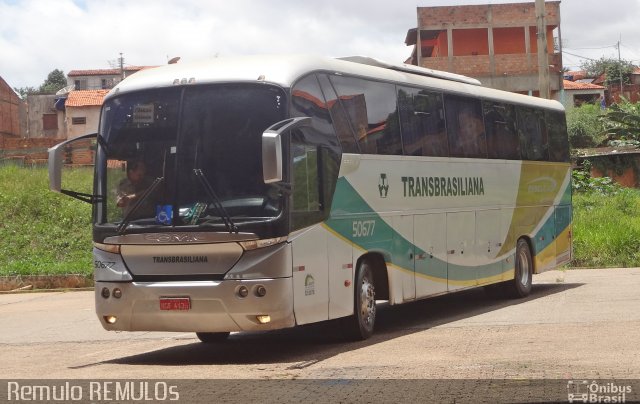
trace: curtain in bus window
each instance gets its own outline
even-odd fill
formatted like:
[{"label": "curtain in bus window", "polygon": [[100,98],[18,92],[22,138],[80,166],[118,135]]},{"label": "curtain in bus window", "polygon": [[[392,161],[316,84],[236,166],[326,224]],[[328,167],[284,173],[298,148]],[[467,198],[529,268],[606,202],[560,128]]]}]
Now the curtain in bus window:
[{"label": "curtain in bus window", "polygon": [[486,140],[485,136],[481,104],[479,100],[464,97],[445,95],[445,105],[447,129],[449,141],[449,152],[451,157],[486,158],[487,154]]},{"label": "curtain in bus window", "polygon": [[536,161],[544,161],[548,160],[548,146],[546,125],[544,121],[544,114],[542,111],[521,107],[517,107],[517,120],[522,159]]},{"label": "curtain in bus window", "polygon": [[332,76],[331,80],[337,90],[340,101],[349,115],[351,126],[354,129],[361,153],[372,154],[398,155],[402,154],[402,148],[397,111],[395,88],[394,84],[375,82],[356,78],[340,76]]},{"label": "curtain in bus window", "polygon": [[565,116],[562,112],[552,111],[546,111],[545,114],[549,137],[549,155],[550,161],[559,162],[569,162],[569,146]]},{"label": "curtain in bus window", "polygon": [[326,104],[331,115],[335,131],[341,145],[343,153],[358,153],[359,151],[355,136],[350,126],[349,118],[338,99],[338,98],[327,76],[325,75],[318,75],[318,79],[323,93],[326,99]]},{"label": "curtain in bus window", "polygon": [[516,129],[516,120],[515,107],[511,105],[488,101],[484,101],[483,106],[484,118],[487,141],[487,145],[488,157],[494,159],[501,159],[520,160],[519,140]]},{"label": "curtain in bus window", "polygon": [[405,155],[426,156],[448,156],[448,147],[442,94],[408,87],[398,87],[398,106],[404,150]]}]

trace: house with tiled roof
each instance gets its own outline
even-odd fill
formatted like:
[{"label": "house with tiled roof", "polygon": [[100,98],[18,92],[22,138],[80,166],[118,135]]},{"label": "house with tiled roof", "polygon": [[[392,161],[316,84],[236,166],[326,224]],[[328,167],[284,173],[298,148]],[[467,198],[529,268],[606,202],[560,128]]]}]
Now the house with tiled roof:
[{"label": "house with tiled roof", "polygon": [[144,69],[152,68],[155,66],[127,66],[122,69],[106,69],[72,70],[67,74],[67,80],[68,86],[57,94],[56,106],[63,117],[66,137],[69,139],[98,131],[100,111],[105,95],[121,81],[132,74]]},{"label": "house with tiled roof", "polygon": [[110,90],[81,90],[77,91],[72,91],[68,93],[64,106],[64,110],[66,131],[66,138],[71,139],[89,133],[96,132],[98,128],[100,112],[104,97]]},{"label": "house with tiled roof", "polygon": [[108,89],[112,88],[125,78],[143,69],[151,68],[153,66],[127,66],[122,69],[102,69],[80,70],[72,70],[67,75],[67,80],[68,86],[73,86],[73,90],[87,90]]},{"label": "house with tiled roof", "polygon": [[584,103],[593,103],[598,102],[605,94],[605,87],[595,84],[577,81],[566,80],[563,80],[564,94],[564,101],[565,107],[579,106]]}]

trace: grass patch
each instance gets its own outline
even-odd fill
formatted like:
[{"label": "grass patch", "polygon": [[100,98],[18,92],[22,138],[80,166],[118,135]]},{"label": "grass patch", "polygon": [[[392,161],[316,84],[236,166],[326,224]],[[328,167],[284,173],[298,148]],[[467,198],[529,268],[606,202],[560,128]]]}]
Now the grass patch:
[{"label": "grass patch", "polygon": [[621,189],[614,194],[604,194],[597,192],[577,193],[573,194],[573,208],[574,259],[571,266],[578,267],[640,267],[640,191],[633,189]]},{"label": "grass patch", "polygon": [[[7,165],[0,167],[0,261],[0,276],[55,274],[68,274],[72,273],[90,275],[92,270],[91,205],[57,193],[51,192],[48,188],[48,173],[46,168],[30,168]],[[76,189],[90,189],[94,172],[89,168],[80,168],[65,172],[65,183]]]},{"label": "grass patch", "polygon": [[[48,190],[48,174],[46,168],[27,168],[8,165],[0,167],[0,249],[0,276],[72,274],[92,275],[91,205]],[[574,254],[573,267],[640,267],[640,191],[631,189],[617,189],[612,193],[603,193],[592,187],[587,192],[575,192],[573,197],[574,213],[573,218]],[[66,186],[72,189],[91,190],[93,172],[89,167],[67,171],[64,176]]]}]

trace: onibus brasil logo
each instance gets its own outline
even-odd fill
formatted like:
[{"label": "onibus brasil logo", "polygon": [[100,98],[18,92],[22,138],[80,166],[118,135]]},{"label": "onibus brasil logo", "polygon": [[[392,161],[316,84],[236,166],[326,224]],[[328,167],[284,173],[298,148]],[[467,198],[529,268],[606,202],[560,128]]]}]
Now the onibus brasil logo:
[{"label": "onibus brasil logo", "polygon": [[386,173],[381,173],[380,175],[378,187],[380,196],[382,198],[386,198],[388,193],[389,187],[387,175]]}]

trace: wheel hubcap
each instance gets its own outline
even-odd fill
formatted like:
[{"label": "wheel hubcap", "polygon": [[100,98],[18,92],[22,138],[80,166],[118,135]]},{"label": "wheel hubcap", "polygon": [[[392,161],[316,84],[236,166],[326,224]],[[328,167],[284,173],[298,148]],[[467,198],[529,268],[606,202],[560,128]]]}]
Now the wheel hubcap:
[{"label": "wheel hubcap", "polygon": [[376,308],[375,303],[375,299],[374,286],[369,280],[365,278],[362,282],[360,294],[360,304],[362,321],[370,327],[374,321]]},{"label": "wheel hubcap", "polygon": [[520,270],[520,281],[521,285],[525,286],[528,284],[529,280],[528,278],[529,274],[529,262],[525,251],[520,251],[518,258],[518,262]]}]

